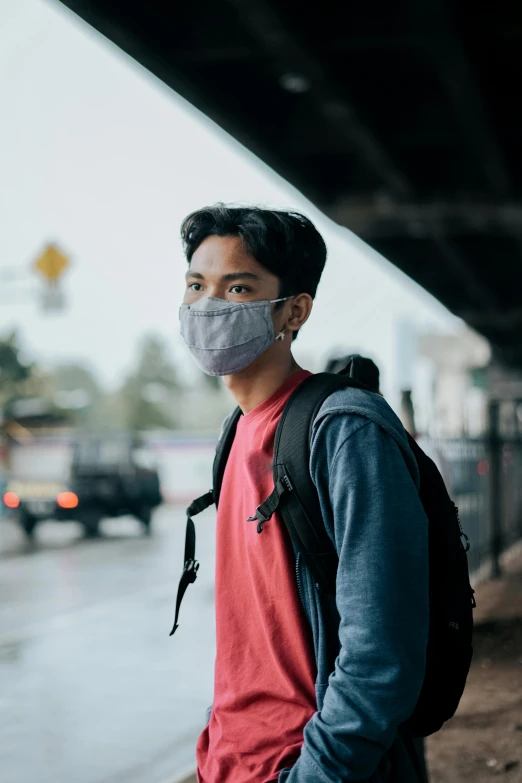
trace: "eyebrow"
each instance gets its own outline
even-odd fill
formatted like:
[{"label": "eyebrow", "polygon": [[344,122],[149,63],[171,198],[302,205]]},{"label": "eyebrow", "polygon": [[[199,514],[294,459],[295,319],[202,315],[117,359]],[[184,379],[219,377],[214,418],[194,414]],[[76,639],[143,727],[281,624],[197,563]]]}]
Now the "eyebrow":
[{"label": "eyebrow", "polygon": [[[257,275],[250,272],[236,272],[223,275],[220,279],[225,282],[233,282],[237,280],[246,280],[259,281],[262,279]],[[185,275],[186,279],[191,278],[199,279],[200,280],[204,280],[204,276],[200,273],[191,271],[190,270]]]}]

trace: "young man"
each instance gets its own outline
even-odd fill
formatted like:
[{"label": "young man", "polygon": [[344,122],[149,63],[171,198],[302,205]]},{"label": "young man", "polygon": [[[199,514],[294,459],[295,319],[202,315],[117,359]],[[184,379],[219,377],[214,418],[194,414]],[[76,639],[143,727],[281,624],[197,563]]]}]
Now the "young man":
[{"label": "young man", "polygon": [[[418,783],[422,774],[413,746],[402,741],[399,728],[415,708],[423,681],[428,631],[428,579],[427,520],[418,495],[418,471],[402,425],[381,396],[350,387],[329,396],[313,425],[310,472],[317,489],[326,527],[339,556],[335,599],[318,591],[309,570],[295,553],[277,512],[259,534],[255,523],[246,520],[273,490],[272,463],[276,427],[289,396],[310,373],[298,366],[291,352],[292,342],[309,317],[326,258],[326,244],[308,218],[296,213],[220,205],[199,210],[185,219],[181,232],[189,265],[185,298],[180,313],[182,333],[198,365],[209,374],[222,376],[242,411],[222,484],[217,520],[216,608],[217,644],[214,699],[208,723],[196,746],[199,783],[335,783],[357,781],[376,783]],[[338,281],[346,288],[346,308],[350,307],[349,280]]]}]

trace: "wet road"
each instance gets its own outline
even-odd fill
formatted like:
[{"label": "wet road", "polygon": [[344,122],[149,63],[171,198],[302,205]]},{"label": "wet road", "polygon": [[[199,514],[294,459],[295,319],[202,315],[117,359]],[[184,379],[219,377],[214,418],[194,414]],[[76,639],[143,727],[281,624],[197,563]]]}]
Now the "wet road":
[{"label": "wet road", "polygon": [[184,510],[170,507],[157,511],[152,538],[144,538],[137,523],[129,518],[104,522],[104,538],[86,542],[76,524],[45,523],[37,532],[37,546],[28,550],[13,523],[0,519],[0,775],[6,783],[171,783],[193,764],[194,746],[211,698],[214,653],[213,616],[213,515],[209,512],[198,517],[198,554],[201,564],[199,579],[187,592],[176,637],[169,639],[184,542]]}]

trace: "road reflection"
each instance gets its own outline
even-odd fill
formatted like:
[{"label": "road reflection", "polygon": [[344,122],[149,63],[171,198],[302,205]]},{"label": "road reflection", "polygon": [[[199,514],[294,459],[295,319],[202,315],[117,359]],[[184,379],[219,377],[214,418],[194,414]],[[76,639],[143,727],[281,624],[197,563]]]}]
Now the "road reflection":
[{"label": "road reflection", "polygon": [[211,698],[214,649],[213,588],[214,528],[211,512],[198,520],[198,551],[202,565],[198,582],[185,598],[180,628],[174,640],[168,638],[183,553],[184,519],[182,508],[163,507],[153,519],[154,535],[146,539],[132,519],[120,519],[104,523],[102,539],[86,541],[75,526],[53,523],[43,524],[31,549],[9,522],[1,520],[0,626],[0,670],[2,685],[0,744],[0,764],[9,783],[72,783],[163,783],[192,764],[194,745]]}]

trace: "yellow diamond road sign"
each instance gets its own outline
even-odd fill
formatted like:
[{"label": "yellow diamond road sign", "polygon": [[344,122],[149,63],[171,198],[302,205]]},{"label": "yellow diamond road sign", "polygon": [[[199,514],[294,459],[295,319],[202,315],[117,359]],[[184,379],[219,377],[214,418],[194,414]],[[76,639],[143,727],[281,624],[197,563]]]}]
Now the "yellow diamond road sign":
[{"label": "yellow diamond road sign", "polygon": [[50,281],[56,281],[70,264],[69,258],[55,245],[52,244],[47,246],[35,261],[35,266],[36,270]]}]

